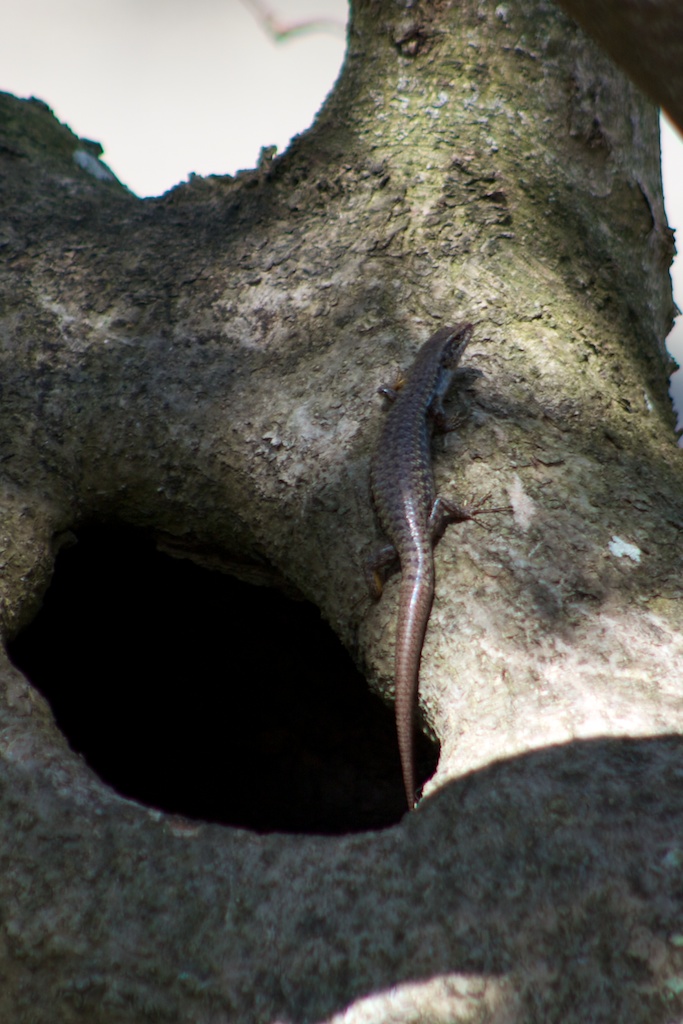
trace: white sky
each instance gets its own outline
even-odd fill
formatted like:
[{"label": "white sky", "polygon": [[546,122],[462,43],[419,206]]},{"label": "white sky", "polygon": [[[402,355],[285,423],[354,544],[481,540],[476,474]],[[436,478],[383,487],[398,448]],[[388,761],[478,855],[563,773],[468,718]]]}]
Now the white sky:
[{"label": "white sky", "polygon": [[[261,146],[275,144],[282,153],[292,135],[306,129],[334,81],[343,58],[346,0],[172,0],[5,0],[0,37],[0,90],[43,99],[77,135],[102,142],[105,160],[120,179],[139,195],[157,195],[194,173],[229,173],[255,165]],[[663,132],[663,169],[667,213],[671,227],[679,226],[679,239],[683,237],[683,140],[665,124]],[[253,7],[266,7],[283,23],[326,18],[337,20],[327,31],[303,32],[284,42],[275,42],[258,22]],[[683,363],[683,316],[668,339],[671,352]],[[673,269],[675,296],[683,310],[683,257]],[[678,409],[683,411],[683,369],[671,379]]]}]

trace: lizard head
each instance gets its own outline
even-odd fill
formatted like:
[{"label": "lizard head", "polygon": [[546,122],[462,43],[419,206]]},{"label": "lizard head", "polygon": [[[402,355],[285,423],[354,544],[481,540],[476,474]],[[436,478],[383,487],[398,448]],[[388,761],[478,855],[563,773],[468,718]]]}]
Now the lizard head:
[{"label": "lizard head", "polygon": [[434,337],[440,336],[440,341],[443,346],[440,361],[443,370],[453,370],[458,364],[473,334],[473,325],[467,322],[463,322],[451,327],[442,328]]}]

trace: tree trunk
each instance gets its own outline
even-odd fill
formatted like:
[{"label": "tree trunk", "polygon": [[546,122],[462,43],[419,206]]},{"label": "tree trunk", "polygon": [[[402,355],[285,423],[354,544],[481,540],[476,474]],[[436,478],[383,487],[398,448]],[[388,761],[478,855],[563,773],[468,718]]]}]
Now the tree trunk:
[{"label": "tree trunk", "polygon": [[345,69],[313,127],[282,156],[236,178],[195,179],[157,200],[140,201],[112,181],[91,175],[96,159],[41,103],[1,98],[2,240],[2,625],[8,638],[34,615],[50,576],[56,550],[77,524],[93,518],[147,527],[201,559],[203,550],[300,591],[320,608],[380,693],[391,696],[398,577],[374,606],[367,595],[363,567],[379,538],[367,490],[368,460],[384,413],[375,392],[438,326],[469,319],[476,329],[465,363],[484,371],[465,425],[436,448],[437,489],[456,500],[487,494],[515,510],[484,531],[471,524],[450,527],[436,551],[436,595],[421,665],[422,724],[442,742],[439,768],[419,808],[391,831],[339,837],[256,835],[154,813],[114,794],[68,749],[44,702],[6,659],[3,668],[0,1019],[16,1022],[265,1021],[673,1021],[683,1008],[683,871],[681,465],[667,393],[666,335],[673,315],[668,269],[673,247],[661,200],[657,112],[568,19],[548,4],[423,3],[407,11],[389,0],[359,0],[353,11]]}]

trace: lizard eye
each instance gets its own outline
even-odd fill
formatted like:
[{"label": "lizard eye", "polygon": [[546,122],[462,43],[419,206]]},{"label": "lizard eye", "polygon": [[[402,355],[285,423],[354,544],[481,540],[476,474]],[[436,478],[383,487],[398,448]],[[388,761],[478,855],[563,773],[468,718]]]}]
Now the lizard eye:
[{"label": "lizard eye", "polygon": [[449,367],[456,362],[460,351],[460,339],[455,338],[451,341],[444,351],[442,362],[442,366]]}]

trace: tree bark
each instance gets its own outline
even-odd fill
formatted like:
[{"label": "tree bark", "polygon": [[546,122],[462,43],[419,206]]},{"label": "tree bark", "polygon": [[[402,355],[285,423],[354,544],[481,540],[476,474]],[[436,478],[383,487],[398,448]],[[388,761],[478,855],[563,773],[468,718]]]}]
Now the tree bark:
[{"label": "tree bark", "polygon": [[656,110],[566,17],[545,3],[424,3],[406,12],[389,0],[360,0],[353,9],[345,68],[315,123],[284,155],[236,178],[194,179],[157,200],[140,201],[111,180],[93,176],[94,156],[38,102],[1,97],[2,627],[7,638],[33,615],[48,582],[56,550],[76,525],[93,517],[144,526],[191,552],[219,551],[227,564],[297,589],[317,604],[382,694],[390,695],[397,579],[374,606],[366,594],[363,567],[378,538],[367,490],[368,459],[383,413],[375,391],[437,326],[468,318],[477,328],[466,362],[484,371],[466,426],[443,442],[435,459],[438,491],[455,499],[488,493],[515,511],[486,532],[471,524],[450,528],[436,552],[437,591],[421,667],[421,713],[442,744],[440,765],[421,806],[393,830],[350,837],[259,835],[167,817],[115,796],[66,746],[43,700],[4,658],[1,709],[0,1019],[24,1022],[435,1020],[664,1022],[681,1011],[682,726],[681,465],[668,398],[665,340],[673,315],[668,269],[673,247],[662,204]]}]

